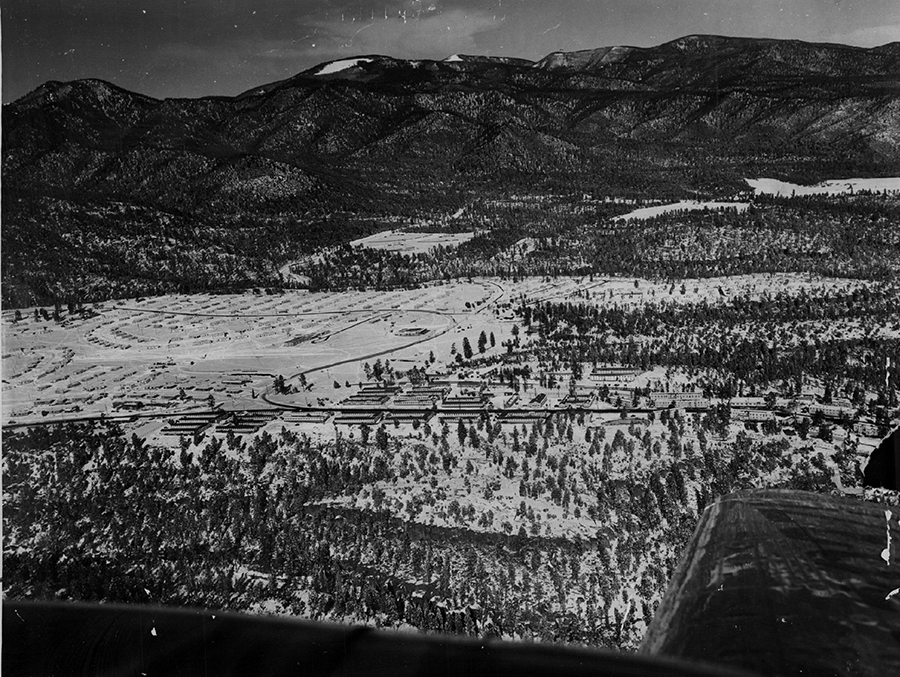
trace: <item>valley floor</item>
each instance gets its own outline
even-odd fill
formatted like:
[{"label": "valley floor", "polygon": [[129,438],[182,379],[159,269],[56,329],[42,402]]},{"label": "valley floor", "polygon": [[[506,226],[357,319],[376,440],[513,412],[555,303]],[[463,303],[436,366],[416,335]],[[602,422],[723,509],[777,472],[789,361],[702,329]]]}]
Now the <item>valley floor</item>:
[{"label": "valley floor", "polygon": [[[898,417],[896,397],[878,385],[890,375],[900,333],[894,290],[880,282],[777,273],[667,282],[621,277],[479,278],[400,291],[170,296],[98,304],[77,315],[38,309],[3,313],[4,523],[9,594],[218,606],[412,629],[635,648],[704,506],[722,493],[754,487],[780,487],[862,495],[860,479],[869,452]],[[743,344],[756,354],[733,353]]]}]

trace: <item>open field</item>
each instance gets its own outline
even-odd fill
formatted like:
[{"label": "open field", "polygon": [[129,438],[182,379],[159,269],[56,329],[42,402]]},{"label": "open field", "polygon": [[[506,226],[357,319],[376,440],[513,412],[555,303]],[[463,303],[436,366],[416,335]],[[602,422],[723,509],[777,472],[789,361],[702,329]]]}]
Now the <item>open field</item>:
[{"label": "open field", "polygon": [[390,230],[382,232],[350,242],[351,246],[359,246],[405,254],[425,253],[436,247],[454,247],[473,238],[475,234],[474,232],[462,233],[443,233]]},{"label": "open field", "polygon": [[[499,355],[517,319],[512,309],[521,303],[574,301],[599,306],[639,307],[648,303],[726,303],[738,295],[756,299],[764,295],[851,292],[864,286],[864,281],[781,274],[667,282],[628,278],[527,278],[517,282],[489,279],[433,285],[410,291],[318,293],[291,290],[274,296],[261,294],[169,296],[96,304],[93,317],[63,314],[60,321],[36,319],[31,309],[16,323],[12,312],[3,314],[3,417],[5,422],[115,413],[130,408],[168,412],[207,406],[209,399],[228,408],[259,407],[279,374],[295,387],[301,374],[314,387],[280,399],[290,405],[332,404],[346,395],[346,384],[365,380],[364,363],[389,359],[398,372],[415,367],[440,368],[452,363],[452,349],[461,350],[464,337],[474,346],[481,331],[495,334],[496,344],[485,356]],[[863,331],[857,321],[807,323],[805,333],[819,332],[822,339],[842,333],[850,337]],[[876,331],[880,338],[897,335],[897,327],[886,326]]]},{"label": "open field", "polygon": [[747,179],[747,183],[753,188],[756,194],[772,194],[785,197],[793,195],[799,196],[810,195],[838,195],[862,190],[874,192],[900,192],[900,177],[889,177],[887,178],[858,178],[829,180],[812,186],[805,186],[768,178]]},{"label": "open field", "polygon": [[734,209],[740,212],[745,211],[749,206],[748,202],[698,201],[693,200],[641,208],[620,216],[614,217],[613,221],[620,221],[648,219],[668,213],[683,211],[692,211]]},{"label": "open field", "polygon": [[399,368],[425,363],[430,350],[446,355],[462,327],[480,327],[486,316],[477,309],[499,295],[497,287],[483,281],[380,294],[287,292],[272,296],[259,294],[170,296],[96,304],[93,317],[62,314],[60,322],[35,318],[31,309],[16,323],[13,313],[4,313],[3,352],[3,421],[39,420],[57,415],[84,415],[114,412],[125,402],[168,412],[206,404],[211,396],[216,403],[237,408],[262,404],[258,398],[279,374],[288,378],[305,372],[310,382],[330,390],[333,381],[362,380],[362,362],[379,358],[397,360]]}]

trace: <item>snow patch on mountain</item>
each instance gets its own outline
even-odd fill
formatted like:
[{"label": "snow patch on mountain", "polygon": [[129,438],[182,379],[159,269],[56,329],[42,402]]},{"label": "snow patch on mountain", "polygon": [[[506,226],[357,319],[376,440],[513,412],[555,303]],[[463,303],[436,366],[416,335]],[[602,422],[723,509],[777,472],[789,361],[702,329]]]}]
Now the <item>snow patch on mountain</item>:
[{"label": "snow patch on mountain", "polygon": [[356,66],[362,63],[368,63],[374,60],[370,58],[353,58],[355,59],[350,59],[335,61],[324,65],[315,75],[327,75],[343,71]]},{"label": "snow patch on mountain", "polygon": [[744,211],[749,207],[749,203],[743,202],[721,202],[681,201],[675,203],[642,208],[614,218],[615,221],[634,219],[638,220],[656,217],[669,212],[687,211],[731,209],[735,209],[740,212]]},{"label": "snow patch on mountain", "polygon": [[830,180],[811,186],[806,186],[768,178],[746,179],[747,183],[753,188],[756,194],[766,193],[781,196],[789,196],[793,194],[798,196],[827,194],[834,195],[863,190],[875,192],[900,192],[900,177],[886,177],[884,178],[857,178]]}]

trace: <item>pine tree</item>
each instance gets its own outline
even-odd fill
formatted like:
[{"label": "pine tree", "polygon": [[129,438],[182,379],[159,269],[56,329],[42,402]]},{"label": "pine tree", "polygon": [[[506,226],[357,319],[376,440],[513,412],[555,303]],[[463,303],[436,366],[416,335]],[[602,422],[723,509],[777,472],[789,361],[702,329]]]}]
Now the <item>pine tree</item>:
[{"label": "pine tree", "polygon": [[388,440],[388,435],[383,425],[377,428],[375,438],[376,442],[376,446],[382,451],[386,451],[388,448],[389,438]]},{"label": "pine tree", "polygon": [[460,446],[464,446],[465,442],[468,432],[462,419],[459,419],[457,429],[457,433],[460,445]]},{"label": "pine tree", "polygon": [[479,353],[484,353],[486,349],[487,343],[487,338],[486,333],[482,330],[479,336],[477,345],[478,347]]},{"label": "pine tree", "polygon": [[470,359],[473,354],[472,348],[467,337],[463,337],[463,354],[466,359]]}]

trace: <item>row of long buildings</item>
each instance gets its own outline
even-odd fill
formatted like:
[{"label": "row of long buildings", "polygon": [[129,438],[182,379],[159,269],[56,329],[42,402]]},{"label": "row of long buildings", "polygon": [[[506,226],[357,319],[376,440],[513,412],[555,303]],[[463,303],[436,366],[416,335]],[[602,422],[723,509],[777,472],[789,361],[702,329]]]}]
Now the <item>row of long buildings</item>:
[{"label": "row of long buildings", "polygon": [[[489,410],[493,418],[502,424],[519,425],[544,421],[555,411],[610,412],[614,406],[599,399],[600,392],[611,401],[620,398],[624,409],[633,401],[635,390],[621,385],[639,375],[642,371],[630,367],[609,366],[595,368],[589,379],[596,385],[574,388],[562,396],[542,388],[521,391],[507,387],[487,373],[476,377],[437,376],[426,382],[414,384],[373,381],[360,384],[354,392],[335,405],[281,412],[274,410],[227,412],[218,410],[185,414],[170,419],[161,433],[168,435],[197,435],[213,428],[217,431],[245,434],[256,432],[277,416],[286,422],[321,424],[330,422],[337,426],[374,426],[383,423],[402,425],[425,424],[437,415],[442,423],[454,424],[461,420],[469,422],[485,416]],[[826,404],[818,402],[813,395],[805,395],[789,400],[758,397],[737,397],[726,400],[711,399],[698,391],[673,392],[644,390],[635,411],[674,409],[703,412],[720,403],[729,404],[733,421],[762,422],[775,421],[777,411],[811,417],[819,413],[829,419],[853,419],[856,413],[850,402],[841,400]],[[872,424],[861,422],[857,424],[859,434],[871,433]]]}]

